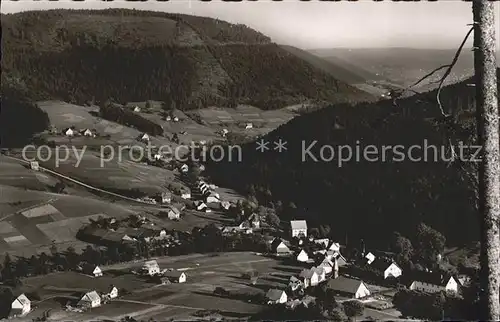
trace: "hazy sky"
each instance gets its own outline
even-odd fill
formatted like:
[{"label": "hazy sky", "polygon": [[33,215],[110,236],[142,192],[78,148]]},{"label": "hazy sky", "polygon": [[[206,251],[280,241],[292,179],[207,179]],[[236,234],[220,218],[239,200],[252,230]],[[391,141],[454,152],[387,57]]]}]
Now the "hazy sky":
[{"label": "hazy sky", "polygon": [[[157,2],[153,0],[145,2],[126,2],[122,0],[116,0],[112,2],[104,2],[97,0],[87,0],[83,2],[73,2],[65,0],[47,1],[19,0],[21,1],[1,1],[1,13],[10,13],[27,10],[37,10],[61,8],[77,9],[129,8],[190,14],[201,16],[216,17],[230,22],[245,24],[269,36],[276,42],[304,48],[359,47],[404,47],[427,48],[454,48],[458,46],[468,29],[466,25],[472,21],[471,3],[458,0],[441,0],[437,2],[422,1],[413,3],[403,2],[392,3],[388,0],[381,2],[374,2],[370,0],[361,0],[357,2],[320,2],[316,0],[305,2],[294,0],[275,2],[268,0],[259,0],[254,2],[229,3],[216,0],[209,2],[200,2],[196,0],[170,0],[170,2]],[[500,44],[500,2],[496,2],[496,10],[497,44]]]}]

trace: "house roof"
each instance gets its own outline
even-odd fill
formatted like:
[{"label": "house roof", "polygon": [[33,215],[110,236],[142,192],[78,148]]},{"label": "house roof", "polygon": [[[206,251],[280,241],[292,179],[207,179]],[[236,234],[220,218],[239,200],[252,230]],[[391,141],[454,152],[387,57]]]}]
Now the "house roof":
[{"label": "house roof", "polygon": [[31,302],[26,296],[24,293],[20,295],[14,300],[14,302],[17,301],[23,306],[29,305]]},{"label": "house roof", "polygon": [[375,261],[370,264],[370,266],[383,272],[384,271],[393,263],[399,268],[399,266],[394,262],[388,259],[384,258],[376,258]]},{"label": "house roof", "polygon": [[342,276],[338,276],[340,277],[334,279],[330,279],[328,282],[328,287],[333,290],[351,294],[355,294],[358,289],[363,282],[360,280],[353,279]]},{"label": "house roof", "polygon": [[289,282],[292,283],[296,283],[301,281],[296,277],[294,276],[291,276]]},{"label": "house roof", "polygon": [[169,209],[173,211],[175,214],[179,215],[180,213],[179,209],[173,206],[169,207]]},{"label": "house roof", "polygon": [[100,297],[96,291],[93,291],[86,293],[82,298],[81,300],[85,300],[87,299],[93,302],[93,301],[97,301],[100,300]]},{"label": "house roof", "polygon": [[290,222],[291,228],[292,229],[307,229],[307,224],[306,220],[293,220]]},{"label": "house roof", "polygon": [[266,294],[266,298],[269,298],[267,299],[275,301],[279,300],[285,291],[277,289],[270,289]]},{"label": "house roof", "polygon": [[325,247],[328,247],[329,243],[329,239],[328,238],[324,238],[322,239],[316,239],[315,238],[314,243]]}]

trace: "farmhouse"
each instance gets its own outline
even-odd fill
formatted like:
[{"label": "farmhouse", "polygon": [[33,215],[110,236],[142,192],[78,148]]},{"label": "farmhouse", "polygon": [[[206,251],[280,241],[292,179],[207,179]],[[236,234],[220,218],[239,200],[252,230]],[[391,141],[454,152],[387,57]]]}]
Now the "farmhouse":
[{"label": "farmhouse", "polygon": [[23,316],[27,314],[31,311],[31,301],[27,298],[25,294],[22,294],[16,298],[11,304],[11,310],[10,314],[12,317],[17,316]]},{"label": "farmhouse", "polygon": [[219,197],[216,196],[216,194],[211,194],[207,196],[205,200],[208,203],[216,203],[220,202]]},{"label": "farmhouse", "polygon": [[101,304],[101,299],[100,297],[96,291],[92,291],[87,293],[80,299],[80,300],[77,305],[79,307],[85,309],[99,307]]},{"label": "farmhouse", "polygon": [[304,286],[304,288],[306,288],[310,286],[315,286],[319,284],[319,277],[316,271],[312,269],[304,269],[299,275]]},{"label": "farmhouse", "polygon": [[151,260],[145,262],[141,270],[142,270],[142,272],[150,276],[155,275],[160,273],[160,268],[156,260]]},{"label": "farmhouse", "polygon": [[409,287],[410,290],[416,290],[425,292],[430,293],[434,293],[442,291],[458,292],[458,287],[459,285],[456,279],[452,276],[448,275],[427,273],[423,273],[418,277],[413,280]]},{"label": "farmhouse", "polygon": [[245,128],[246,129],[252,129],[253,128],[253,124],[251,123],[246,123]]},{"label": "farmhouse", "polygon": [[303,263],[309,261],[309,257],[306,251],[302,249],[297,256],[296,259],[298,262],[302,262]]},{"label": "farmhouse", "polygon": [[306,237],[307,235],[307,222],[304,220],[294,220],[290,222],[291,228],[291,233],[292,237]]},{"label": "farmhouse", "polygon": [[30,163],[30,168],[35,171],[39,171],[39,163],[37,161],[33,161],[31,162]]},{"label": "farmhouse", "polygon": [[93,137],[95,136],[93,132],[89,129],[85,129],[81,131],[81,135],[88,137]]},{"label": "farmhouse", "polygon": [[184,199],[190,199],[191,197],[191,193],[188,191],[182,191],[181,194],[181,198]]},{"label": "farmhouse", "polygon": [[339,278],[330,279],[327,284],[328,288],[334,291],[335,293],[357,299],[363,298],[370,295],[370,291],[368,289],[366,285],[363,281],[349,278],[342,276],[337,277]]},{"label": "farmhouse", "polygon": [[178,122],[179,120],[180,119],[176,116],[174,116],[173,120],[174,122]]},{"label": "farmhouse", "polygon": [[199,202],[197,206],[196,207],[197,210],[200,211],[208,207],[207,206],[204,202]]},{"label": "farmhouse", "polygon": [[328,250],[333,251],[340,253],[340,244],[336,242],[333,242],[333,240],[328,248]]},{"label": "farmhouse", "polygon": [[230,132],[226,129],[224,127],[221,131],[221,135],[222,137],[226,137],[226,135]]},{"label": "farmhouse", "polygon": [[171,197],[172,197],[170,192],[163,192],[161,195],[162,202],[163,204],[168,203],[172,202],[171,201]]},{"label": "farmhouse", "polygon": [[165,120],[167,121],[171,121],[171,116],[169,115],[167,116],[166,116]]},{"label": "farmhouse", "polygon": [[285,291],[277,289],[270,289],[266,294],[266,299],[268,300],[268,304],[282,304],[287,302],[287,295]]},{"label": "farmhouse", "polygon": [[[329,274],[332,273],[333,269],[335,264],[329,259],[328,258],[324,258],[322,262],[317,266],[320,267],[324,270],[325,274]],[[335,262],[335,259],[334,260]]]},{"label": "farmhouse", "polygon": [[181,168],[180,166],[180,171],[183,173],[187,173],[189,169],[189,166],[186,164],[182,164]]},{"label": "farmhouse", "polygon": [[402,275],[402,270],[396,263],[382,258],[379,258],[373,262],[370,266],[371,266],[378,270],[382,272],[383,274],[384,279],[386,279],[390,277],[397,278]]},{"label": "farmhouse", "polygon": [[223,209],[227,210],[229,209],[231,205],[230,202],[226,201],[221,201],[221,203],[220,204]]},{"label": "farmhouse", "polygon": [[376,258],[374,254],[370,252],[364,256],[365,260],[366,258],[367,264],[372,264],[374,262]]},{"label": "farmhouse", "polygon": [[320,283],[326,280],[326,273],[322,267],[320,266],[316,267],[312,267],[311,270],[315,272],[318,276],[318,282]]},{"label": "farmhouse", "polygon": [[179,220],[180,218],[180,213],[179,209],[173,206],[170,206],[167,212],[168,219],[173,220]]},{"label": "farmhouse", "polygon": [[109,292],[106,294],[109,299],[113,299],[118,297],[118,291],[117,287],[116,287],[112,285],[111,286]]},{"label": "farmhouse", "polygon": [[74,136],[75,132],[72,128],[68,128],[63,131],[64,135],[69,136],[67,137],[71,137]]},{"label": "farmhouse", "polygon": [[141,112],[141,108],[139,106],[135,106],[133,110],[135,112]]},{"label": "farmhouse", "polygon": [[164,276],[168,278],[171,282],[178,283],[185,283],[187,278],[186,274],[184,272],[173,270],[175,271],[169,271],[164,274]]},{"label": "farmhouse", "polygon": [[253,213],[249,216],[248,220],[250,223],[251,228],[258,229],[260,228],[260,219],[258,214],[254,213]]},{"label": "farmhouse", "polygon": [[288,254],[290,253],[290,249],[289,248],[281,239],[277,238],[273,240],[273,241],[271,244],[271,251],[279,255]]},{"label": "farmhouse", "polygon": [[88,263],[83,266],[83,270],[84,274],[90,275],[95,277],[99,277],[103,276],[103,274],[99,266],[92,264]]},{"label": "farmhouse", "polygon": [[143,133],[141,137],[140,135],[140,141],[144,142],[146,143],[150,141],[150,138],[148,134],[147,133]]}]

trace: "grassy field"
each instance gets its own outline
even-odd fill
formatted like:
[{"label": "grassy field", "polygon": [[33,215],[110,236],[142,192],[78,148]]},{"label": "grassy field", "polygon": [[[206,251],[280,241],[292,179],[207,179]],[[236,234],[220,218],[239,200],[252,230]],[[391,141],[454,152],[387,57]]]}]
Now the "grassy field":
[{"label": "grassy field", "polygon": [[[225,298],[213,295],[214,287],[219,287],[245,294],[265,293],[270,287],[285,287],[288,277],[300,271],[299,267],[286,266],[277,260],[260,256],[247,252],[239,253],[223,253],[216,256],[198,254],[175,257],[164,257],[157,260],[162,269],[167,268],[184,269],[188,277],[186,284],[154,285],[129,272],[130,268],[142,265],[142,262],[104,267],[104,277],[94,278],[73,272],[55,273],[44,276],[23,279],[22,291],[27,292],[36,290],[41,297],[41,302],[45,308],[49,307],[54,310],[54,317],[75,320],[81,320],[83,316],[115,318],[136,311],[136,318],[152,318],[162,320],[174,317],[187,317],[198,311],[218,309],[223,315],[234,318],[255,313],[263,309],[263,305],[250,303],[244,298]],[[111,284],[133,292],[122,296],[108,304],[83,314],[60,312],[61,304],[56,299],[73,295],[77,292],[88,290],[106,291]],[[248,280],[242,279],[241,274],[250,270],[260,271],[261,277],[256,285],[251,285]],[[125,310],[119,310],[120,306]]]},{"label": "grassy field", "polygon": [[20,256],[30,256],[35,253],[47,252],[53,241],[61,250],[71,246],[78,249],[88,244],[76,240],[75,234],[82,224],[88,223],[90,218],[96,218],[100,215],[121,218],[137,212],[122,205],[92,198],[58,194],[45,192],[29,191],[11,187],[3,186],[0,196],[0,253],[8,252]]}]

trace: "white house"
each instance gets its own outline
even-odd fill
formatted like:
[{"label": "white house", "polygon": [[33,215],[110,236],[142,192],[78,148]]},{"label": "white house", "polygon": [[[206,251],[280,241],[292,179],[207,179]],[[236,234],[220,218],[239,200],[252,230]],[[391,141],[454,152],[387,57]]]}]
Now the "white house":
[{"label": "white house", "polygon": [[296,258],[298,262],[307,262],[309,259],[309,257],[306,251],[302,249],[299,253]]},{"label": "white house", "polygon": [[316,267],[312,267],[311,270],[315,271],[318,277],[318,282],[320,283],[326,280],[326,273],[322,267],[320,266]]},{"label": "white house", "polygon": [[278,238],[277,238],[272,242],[271,247],[272,251],[277,254],[279,255],[288,254],[290,253],[290,249],[289,248],[283,241]]},{"label": "white house", "polygon": [[73,129],[69,128],[65,130],[64,133],[65,135],[71,137],[75,135],[73,134],[75,134]]},{"label": "white house", "polygon": [[189,166],[187,164],[183,164],[180,168],[180,171],[183,173],[187,173],[189,169]]},{"label": "white house", "polygon": [[294,220],[290,222],[291,227],[291,231],[292,237],[302,237],[300,236],[306,237],[307,235],[307,222],[304,220]]},{"label": "white house", "polygon": [[171,201],[171,193],[169,192],[164,192],[161,194],[162,202],[163,204],[168,203],[172,202]]},{"label": "white house", "polygon": [[351,298],[358,299],[366,297],[370,295],[370,292],[366,285],[363,281],[355,279],[344,277],[346,276],[340,276],[333,279],[328,280],[328,288],[332,290],[340,295],[347,296]]},{"label": "white house", "polygon": [[92,308],[99,307],[101,304],[101,299],[97,292],[96,291],[92,291],[87,293],[80,299],[80,300],[77,305],[78,307],[88,309],[88,308]]},{"label": "white house", "polygon": [[179,120],[179,119],[176,115],[173,119],[174,122],[178,122]]},{"label": "white house", "polygon": [[224,127],[221,131],[221,135],[222,137],[226,137],[226,135],[230,132],[226,129]]},{"label": "white house", "polygon": [[252,129],[253,128],[253,124],[251,123],[246,123],[245,129]]},{"label": "white house", "polygon": [[117,298],[118,296],[118,291],[117,287],[113,286],[112,285],[110,290],[107,294],[108,298],[113,299],[113,298]]},{"label": "white house", "polygon": [[199,212],[200,211],[204,209],[208,207],[207,206],[204,202],[200,202],[197,206],[196,208]]},{"label": "white house", "polygon": [[150,138],[148,134],[146,133],[145,133],[141,136],[140,140],[147,143],[148,142],[150,141]]},{"label": "white house", "polygon": [[30,164],[30,168],[35,171],[39,171],[39,165],[38,161],[31,161]]},{"label": "white house", "polygon": [[171,206],[167,212],[168,219],[173,220],[179,220],[180,218],[180,212],[177,208],[172,206],[172,208]]},{"label": "white house", "polygon": [[338,252],[340,253],[340,244],[336,242],[333,242],[333,240],[328,248],[328,250]]},{"label": "white house", "polygon": [[151,260],[145,262],[142,268],[142,271],[146,274],[152,276],[160,273],[160,268],[156,260]]},{"label": "white house", "polygon": [[374,262],[376,258],[376,257],[373,253],[369,252],[369,253],[365,255],[365,259],[367,260],[367,264],[370,264]]},{"label": "white house", "polygon": [[191,197],[191,193],[187,191],[183,191],[182,193],[181,191],[181,198],[184,199],[190,199]]},{"label": "white house", "polygon": [[230,202],[226,201],[221,201],[221,207],[226,210],[228,210],[229,209],[231,205]]},{"label": "white house", "polygon": [[334,265],[334,264],[330,259],[326,258],[320,263],[321,264],[317,267],[322,267],[325,272],[325,274],[329,274],[332,273]]},{"label": "white house", "polygon": [[83,266],[83,270],[84,274],[90,275],[95,277],[99,277],[103,276],[102,269],[101,271],[100,267],[94,264],[90,264],[88,263]]},{"label": "white house", "polygon": [[27,298],[25,294],[22,294],[16,298],[11,304],[11,316],[23,316],[27,314],[31,311],[31,301]]},{"label": "white house", "polygon": [[171,121],[171,116],[169,115],[167,116],[166,117],[166,121]]},{"label": "white house", "polygon": [[299,275],[305,288],[309,287],[310,286],[315,286],[319,284],[319,277],[316,271],[317,270],[309,269],[304,269]]},{"label": "white house", "polygon": [[276,289],[271,289],[266,293],[266,297],[268,301],[268,304],[281,304],[286,303],[288,299],[285,291]]},{"label": "white house", "polygon": [[89,129],[85,129],[81,131],[81,134],[84,136],[89,137],[93,137],[95,136],[93,132]]},{"label": "white house", "polygon": [[135,106],[133,110],[135,112],[141,112],[141,110],[139,106]]},{"label": "white house", "polygon": [[429,293],[434,293],[442,291],[458,292],[459,285],[456,279],[452,276],[437,275],[428,273],[423,275],[412,282],[409,287],[410,290],[417,290]]},{"label": "white house", "polygon": [[180,283],[185,283],[187,279],[187,275],[183,272],[175,270],[173,271],[169,271],[164,274],[164,276],[168,277],[171,282]]},{"label": "white house", "polygon": [[377,259],[370,265],[372,266],[379,269],[383,273],[384,279],[386,279],[390,277],[397,278],[401,276],[402,274],[402,270],[396,263],[387,261],[381,259]]},{"label": "white house", "polygon": [[206,197],[206,202],[209,203],[216,203],[220,202],[219,198],[214,195],[210,195]]}]

